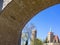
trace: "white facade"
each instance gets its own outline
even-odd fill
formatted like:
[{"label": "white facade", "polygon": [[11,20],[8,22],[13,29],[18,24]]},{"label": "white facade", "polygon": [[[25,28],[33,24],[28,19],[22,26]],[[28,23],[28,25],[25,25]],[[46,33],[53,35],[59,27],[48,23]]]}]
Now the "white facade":
[{"label": "white facade", "polygon": [[37,31],[35,29],[33,30],[32,31],[31,40],[30,41],[30,45],[35,45],[35,40],[37,35]]},{"label": "white facade", "polygon": [[32,30],[31,40],[32,38],[33,40],[36,39],[37,34],[36,30]]},{"label": "white facade", "polygon": [[44,45],[60,45],[60,43],[58,35],[54,35],[53,32],[49,32],[48,35],[46,44],[45,42]]},{"label": "white facade", "polygon": [[48,37],[48,42],[52,42],[53,40],[53,36],[54,36],[53,32],[49,32]]}]

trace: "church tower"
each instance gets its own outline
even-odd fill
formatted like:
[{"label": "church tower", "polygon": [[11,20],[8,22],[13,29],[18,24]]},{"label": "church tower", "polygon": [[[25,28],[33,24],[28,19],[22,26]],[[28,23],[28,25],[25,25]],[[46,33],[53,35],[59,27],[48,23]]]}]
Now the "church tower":
[{"label": "church tower", "polygon": [[48,42],[51,42],[49,43],[53,42],[53,39],[54,35],[51,28],[50,27],[50,32],[48,32]]}]

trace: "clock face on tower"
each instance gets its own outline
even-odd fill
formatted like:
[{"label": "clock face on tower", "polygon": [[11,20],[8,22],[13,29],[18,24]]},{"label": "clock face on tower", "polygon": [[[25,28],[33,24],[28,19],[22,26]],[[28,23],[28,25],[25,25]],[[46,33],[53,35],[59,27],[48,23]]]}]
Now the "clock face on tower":
[{"label": "clock face on tower", "polygon": [[7,4],[11,2],[13,0],[0,0],[0,11],[2,11],[7,5]]}]

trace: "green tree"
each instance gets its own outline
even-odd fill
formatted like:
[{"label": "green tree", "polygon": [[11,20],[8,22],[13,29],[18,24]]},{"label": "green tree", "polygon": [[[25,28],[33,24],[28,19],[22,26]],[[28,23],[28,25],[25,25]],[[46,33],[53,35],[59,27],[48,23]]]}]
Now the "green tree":
[{"label": "green tree", "polygon": [[47,36],[46,39],[45,38],[44,43],[48,43]]},{"label": "green tree", "polygon": [[38,39],[35,39],[35,45],[43,45],[43,44],[42,40]]}]

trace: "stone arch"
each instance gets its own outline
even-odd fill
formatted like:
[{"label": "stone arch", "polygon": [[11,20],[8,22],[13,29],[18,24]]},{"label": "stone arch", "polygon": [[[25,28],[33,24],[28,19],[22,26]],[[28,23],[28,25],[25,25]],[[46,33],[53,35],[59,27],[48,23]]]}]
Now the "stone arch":
[{"label": "stone arch", "polygon": [[[59,4],[60,2],[60,0],[12,0],[1,13],[0,16],[0,45],[18,45],[18,42],[21,43],[18,41],[21,37],[21,33],[22,29],[29,20],[34,16],[36,15],[34,14],[36,14],[44,9],[46,9],[46,8],[56,4]],[[20,30],[20,34],[19,32]]]}]

